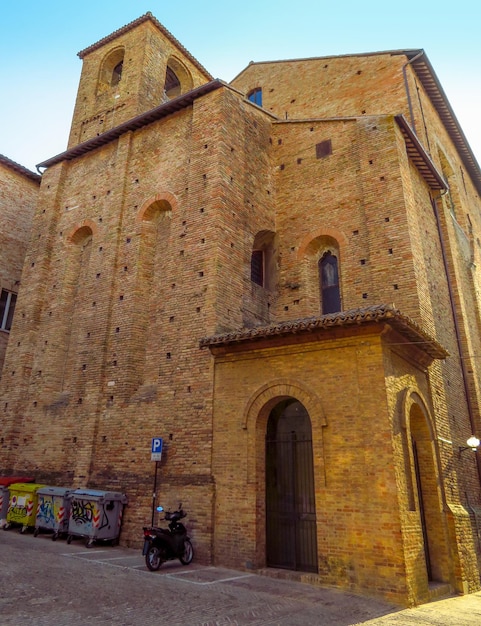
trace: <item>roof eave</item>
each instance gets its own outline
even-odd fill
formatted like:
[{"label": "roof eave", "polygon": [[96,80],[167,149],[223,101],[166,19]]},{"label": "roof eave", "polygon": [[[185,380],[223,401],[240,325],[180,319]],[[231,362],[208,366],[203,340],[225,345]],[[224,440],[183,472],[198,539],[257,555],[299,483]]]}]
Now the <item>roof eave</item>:
[{"label": "roof eave", "polygon": [[51,167],[63,161],[69,161],[74,159],[111,142],[119,137],[124,133],[137,130],[149,124],[173,114],[180,110],[190,106],[196,99],[226,85],[221,81],[216,79],[160,105],[125,122],[93,138],[75,146],[53,157],[38,164],[37,169]]},{"label": "roof eave", "polygon": [[297,335],[306,335],[321,331],[326,332],[333,328],[355,326],[370,324],[386,323],[406,338],[407,342],[413,345],[424,352],[432,359],[445,359],[449,354],[443,347],[410,318],[404,315],[392,305],[383,304],[310,318],[289,321],[274,325],[240,330],[204,338],[200,340],[199,347],[213,349],[241,344],[256,343],[261,340],[270,340]]},{"label": "roof eave", "polygon": [[419,141],[416,135],[409,125],[403,115],[398,115],[394,118],[400,128],[405,141],[406,149],[409,158],[414,164],[431,189],[444,191],[450,188],[431,160],[429,156]]},{"label": "roof eave", "polygon": [[404,54],[409,60],[414,70],[435,108],[446,130],[457,150],[463,163],[473,182],[478,193],[481,195],[481,170],[475,156],[450,104],[446,95],[424,50],[420,49],[395,52],[391,54]]},{"label": "roof eave", "polygon": [[33,182],[39,185],[41,180],[41,175],[38,174],[21,165],[5,156],[0,153],[0,164],[2,164],[11,170],[23,176]]}]

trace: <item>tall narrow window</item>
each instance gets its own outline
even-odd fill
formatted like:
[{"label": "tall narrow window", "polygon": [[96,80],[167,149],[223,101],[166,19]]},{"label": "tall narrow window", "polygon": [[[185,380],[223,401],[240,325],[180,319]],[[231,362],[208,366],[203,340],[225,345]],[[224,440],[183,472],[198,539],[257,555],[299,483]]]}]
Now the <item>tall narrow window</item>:
[{"label": "tall narrow window", "polygon": [[111,85],[112,87],[117,86],[120,82],[122,74],[123,66],[123,60],[122,60],[113,68],[111,81]]},{"label": "tall narrow window", "polygon": [[6,331],[10,331],[12,323],[15,307],[17,296],[13,293],[5,290],[1,290],[0,299],[0,330]]},{"label": "tall narrow window", "polygon": [[251,281],[261,286],[264,286],[264,250],[253,250],[251,257]]},{"label": "tall narrow window", "polygon": [[259,106],[262,106],[262,90],[261,88],[257,88],[248,93],[247,99],[250,101]]},{"label": "tall narrow window", "polygon": [[341,310],[340,289],[339,282],[338,259],[328,250],[321,258],[318,263],[319,267],[320,288],[321,298],[321,310],[322,314],[334,313]]}]

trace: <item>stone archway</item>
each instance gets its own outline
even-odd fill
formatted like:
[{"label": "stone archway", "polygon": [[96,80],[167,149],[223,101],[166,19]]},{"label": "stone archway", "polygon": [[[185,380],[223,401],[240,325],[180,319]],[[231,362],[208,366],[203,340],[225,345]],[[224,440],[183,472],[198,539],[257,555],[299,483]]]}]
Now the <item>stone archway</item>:
[{"label": "stone archway", "polygon": [[[255,488],[256,508],[255,562],[260,566],[266,565],[266,438],[269,420],[272,412],[282,403],[296,402],[300,403],[307,413],[310,421],[312,432],[312,453],[315,463],[314,485],[319,487],[324,485],[325,476],[323,446],[323,427],[327,424],[325,414],[321,400],[314,392],[301,384],[288,379],[278,379],[265,384],[254,393],[246,405],[243,418],[243,427],[247,435],[247,449],[251,451],[251,460],[247,465],[247,483]],[[314,570],[317,571],[317,563]]]},{"label": "stone archway", "polygon": [[450,563],[446,520],[444,515],[445,501],[436,441],[435,427],[426,402],[418,392],[411,388],[406,390],[404,397],[403,424],[406,440],[406,448],[409,458],[409,473],[407,480],[409,506],[410,510],[417,513],[417,521],[419,541],[419,547],[416,565],[419,570],[424,569],[428,582],[446,582],[450,580]]}]

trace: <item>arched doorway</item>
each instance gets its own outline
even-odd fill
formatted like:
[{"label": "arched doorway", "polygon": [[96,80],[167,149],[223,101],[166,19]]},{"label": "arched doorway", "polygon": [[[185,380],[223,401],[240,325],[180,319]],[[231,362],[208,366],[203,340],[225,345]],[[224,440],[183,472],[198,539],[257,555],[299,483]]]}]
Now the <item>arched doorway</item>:
[{"label": "arched doorway", "polygon": [[311,423],[309,415],[304,406],[292,397],[278,403],[271,411],[268,419],[266,438],[266,562],[268,566],[303,571],[318,572],[315,499]]},{"label": "arched doorway", "polygon": [[414,477],[413,484],[415,492],[414,507],[419,512],[420,539],[422,543],[422,559],[425,565],[428,582],[434,581],[439,582],[448,580],[449,574],[448,557],[446,547],[446,531],[443,520],[440,487],[438,481],[432,437],[428,422],[419,404],[413,403],[410,408],[409,418],[410,422],[412,458],[412,466]]}]

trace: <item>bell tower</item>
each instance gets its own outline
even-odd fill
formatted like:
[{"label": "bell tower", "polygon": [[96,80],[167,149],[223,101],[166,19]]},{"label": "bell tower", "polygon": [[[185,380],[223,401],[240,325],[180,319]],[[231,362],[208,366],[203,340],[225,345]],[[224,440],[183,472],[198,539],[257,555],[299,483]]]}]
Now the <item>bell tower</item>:
[{"label": "bell tower", "polygon": [[82,70],[68,144],[69,149],[101,134],[141,114],[212,80],[212,76],[202,66],[171,34],[150,12],[78,53],[83,62]]}]

